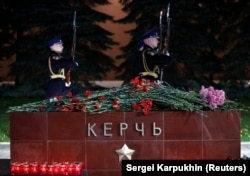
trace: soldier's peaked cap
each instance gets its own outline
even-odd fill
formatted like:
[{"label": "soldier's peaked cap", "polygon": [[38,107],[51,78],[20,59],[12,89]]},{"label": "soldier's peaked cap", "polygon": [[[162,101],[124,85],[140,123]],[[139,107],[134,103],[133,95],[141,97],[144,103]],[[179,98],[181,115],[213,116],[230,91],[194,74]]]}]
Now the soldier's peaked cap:
[{"label": "soldier's peaked cap", "polygon": [[53,38],[50,42],[49,40],[48,46],[50,47],[57,43],[62,43],[62,42],[61,38],[57,36],[58,37]]},{"label": "soldier's peaked cap", "polygon": [[152,37],[157,37],[158,39],[158,27],[155,26],[155,27],[151,29],[142,35],[141,38],[142,40]]}]

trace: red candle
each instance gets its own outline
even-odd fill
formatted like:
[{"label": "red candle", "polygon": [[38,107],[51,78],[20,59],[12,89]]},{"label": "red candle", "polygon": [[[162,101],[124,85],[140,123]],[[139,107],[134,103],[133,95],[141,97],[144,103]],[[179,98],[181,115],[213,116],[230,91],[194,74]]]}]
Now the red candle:
[{"label": "red candle", "polygon": [[21,166],[19,162],[16,166],[16,174],[20,174],[21,172]]},{"label": "red candle", "polygon": [[20,164],[17,162],[12,162],[10,167],[10,171],[12,175],[19,174],[20,174]]},{"label": "red candle", "polygon": [[53,175],[55,173],[54,170],[54,166],[52,165],[48,165],[47,172],[49,175]]},{"label": "red candle", "polygon": [[68,175],[74,174],[73,168],[73,164],[69,164],[67,170]]},{"label": "red candle", "polygon": [[81,174],[82,166],[83,165],[79,162],[75,162],[73,165],[73,174]]},{"label": "red candle", "polygon": [[80,162],[71,162],[73,163],[66,162],[57,163],[59,162],[53,162],[53,163],[48,165],[47,162],[46,162],[39,164],[36,162],[30,162],[32,163],[25,162],[21,163],[15,162],[11,162],[10,167],[10,171],[11,175],[17,175],[21,174],[24,175],[80,175],[82,172],[84,168],[84,163]]},{"label": "red candle", "polygon": [[62,163],[61,162],[58,166],[60,167],[58,167],[59,171],[58,170],[59,174],[64,175],[65,175],[66,171],[65,173],[66,169],[65,171],[65,165]]},{"label": "red candle", "polygon": [[63,162],[65,169],[65,175],[69,175],[68,170],[69,172],[69,162]]},{"label": "red candle", "polygon": [[29,173],[29,166],[26,162],[22,164],[21,165],[21,173],[25,175],[28,175]]},{"label": "red candle", "polygon": [[35,175],[37,175],[39,173],[38,170],[38,166],[37,162],[33,162],[31,163],[30,164],[30,174]]},{"label": "red candle", "polygon": [[15,166],[16,168],[16,163],[15,162],[11,162],[10,167],[10,172],[11,174],[15,174],[15,168],[16,170]]},{"label": "red candle", "polygon": [[59,172],[59,168],[60,168],[58,163],[55,163],[53,166],[53,174],[57,175],[57,174],[61,173]]},{"label": "red candle", "polygon": [[47,163],[44,163],[40,164],[39,168],[38,166],[39,170],[39,172],[42,176],[43,175],[47,174]]}]

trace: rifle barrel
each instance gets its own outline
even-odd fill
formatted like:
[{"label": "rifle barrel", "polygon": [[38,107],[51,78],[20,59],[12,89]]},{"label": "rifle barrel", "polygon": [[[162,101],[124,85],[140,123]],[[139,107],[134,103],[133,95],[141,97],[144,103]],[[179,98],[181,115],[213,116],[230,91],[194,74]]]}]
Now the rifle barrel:
[{"label": "rifle barrel", "polygon": [[73,61],[75,59],[76,47],[76,11],[74,12],[73,27],[73,38],[72,51],[72,55]]}]

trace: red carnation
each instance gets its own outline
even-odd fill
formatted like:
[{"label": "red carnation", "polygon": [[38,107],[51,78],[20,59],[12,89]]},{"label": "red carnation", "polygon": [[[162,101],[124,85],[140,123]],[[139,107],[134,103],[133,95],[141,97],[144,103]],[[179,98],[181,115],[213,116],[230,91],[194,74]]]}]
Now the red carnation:
[{"label": "red carnation", "polygon": [[132,107],[132,109],[137,110],[141,110],[141,106],[138,104],[133,104]]},{"label": "red carnation", "polygon": [[90,90],[86,90],[85,92],[85,96],[87,96],[88,97],[92,95],[92,92]]}]

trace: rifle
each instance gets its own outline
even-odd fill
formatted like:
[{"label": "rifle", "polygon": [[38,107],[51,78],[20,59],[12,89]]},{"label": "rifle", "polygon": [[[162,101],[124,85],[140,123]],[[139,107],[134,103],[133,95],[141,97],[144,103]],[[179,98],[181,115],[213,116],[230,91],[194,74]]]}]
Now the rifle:
[{"label": "rifle", "polygon": [[[170,12],[170,3],[168,3],[166,11],[166,26],[164,31],[163,28],[164,27],[162,23],[162,11],[160,11],[159,23],[160,33],[159,45],[159,49],[161,54],[170,55],[169,50],[169,46],[170,30],[170,20],[171,20],[169,16]],[[164,67],[160,68],[160,81],[162,81],[163,75],[163,71]],[[165,32],[164,39],[163,36],[163,32]]]},{"label": "rifle", "polygon": [[166,30],[165,45],[165,53],[166,55],[170,55],[169,50],[169,45],[170,31],[170,20],[171,20],[169,16],[170,12],[170,3],[168,3],[167,9],[166,16],[167,30],[166,28],[167,32]]},{"label": "rifle", "polygon": [[[71,55],[74,62],[75,59],[76,47],[76,11],[74,12],[73,25],[73,39],[71,51]],[[69,85],[70,81],[70,74],[71,70],[69,69],[68,69],[65,75],[65,79],[66,83],[68,83]]]},{"label": "rifle", "polygon": [[162,16],[162,11],[160,11],[159,22],[159,52],[162,53],[163,45],[163,31]]}]

